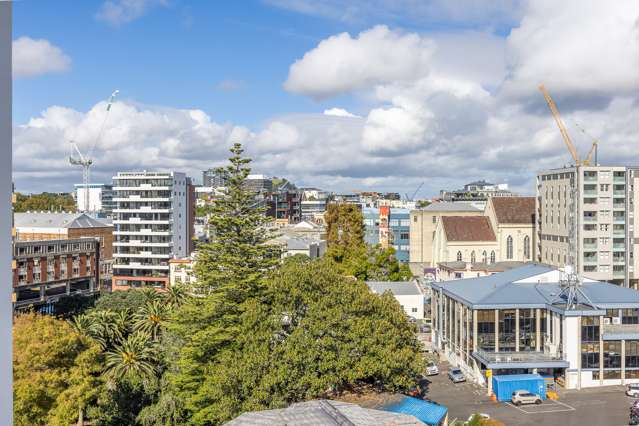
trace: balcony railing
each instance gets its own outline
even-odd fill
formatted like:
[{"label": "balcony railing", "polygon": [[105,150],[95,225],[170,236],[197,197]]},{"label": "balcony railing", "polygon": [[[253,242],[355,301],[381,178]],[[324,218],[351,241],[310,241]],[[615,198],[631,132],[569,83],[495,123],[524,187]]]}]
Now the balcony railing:
[{"label": "balcony railing", "polygon": [[473,353],[490,363],[521,363],[563,361],[563,357],[561,355],[538,351],[503,352],[489,352],[482,350],[478,350]]}]

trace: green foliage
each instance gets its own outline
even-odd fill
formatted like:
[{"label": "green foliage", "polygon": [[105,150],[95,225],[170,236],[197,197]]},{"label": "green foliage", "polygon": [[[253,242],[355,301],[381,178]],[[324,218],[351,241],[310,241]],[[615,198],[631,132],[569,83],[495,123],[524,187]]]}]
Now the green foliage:
[{"label": "green foliage", "polygon": [[242,411],[280,407],[296,401],[322,397],[330,397],[358,385],[371,384],[385,391],[404,391],[415,385],[419,372],[425,367],[414,333],[401,308],[391,295],[372,295],[363,283],[345,277],[338,272],[330,261],[287,262],[267,280],[267,286],[262,296],[246,301],[235,344],[223,349],[206,370],[216,372],[206,376],[200,384],[184,393],[186,407],[192,412],[191,425],[219,424],[232,418]]},{"label": "green foliage", "polygon": [[391,247],[384,249],[378,245],[369,249],[366,276],[361,278],[366,280],[383,281],[409,281],[413,276],[408,265],[399,263],[395,255],[395,249]]},{"label": "green foliage", "polygon": [[101,295],[95,303],[95,310],[102,310],[121,311],[128,310],[132,312],[138,310],[146,301],[145,294],[139,290],[131,289],[126,291],[118,291]]},{"label": "green foliage", "polygon": [[77,419],[80,411],[94,403],[102,383],[99,373],[101,360],[100,350],[75,332],[66,321],[31,313],[17,316],[15,320],[13,331],[14,423],[18,425],[27,425],[70,424]]},{"label": "green foliage", "polygon": [[71,194],[60,194],[43,192],[45,193],[26,195],[20,193],[16,193],[16,201],[13,207],[15,212],[40,211],[57,211],[76,212],[76,204]]}]

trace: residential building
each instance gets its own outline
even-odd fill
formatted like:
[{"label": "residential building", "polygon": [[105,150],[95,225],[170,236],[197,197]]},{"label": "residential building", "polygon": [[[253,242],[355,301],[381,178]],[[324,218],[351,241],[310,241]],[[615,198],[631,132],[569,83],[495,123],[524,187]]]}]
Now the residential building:
[{"label": "residential building", "polygon": [[247,190],[254,193],[265,193],[273,191],[273,186],[271,178],[261,174],[251,174],[246,177],[245,184]]},{"label": "residential building", "polygon": [[225,175],[216,169],[209,169],[202,172],[202,186],[211,188],[226,187],[227,181]]},{"label": "residential building", "polygon": [[515,195],[508,188],[508,184],[493,184],[482,180],[465,184],[463,189],[453,190],[440,190],[440,199],[444,201],[449,201],[453,202],[458,201],[485,201],[491,197],[511,197]]},{"label": "residential building", "polygon": [[442,217],[447,216],[479,216],[483,215],[483,210],[470,203],[460,202],[435,202],[422,209],[411,210],[410,214],[411,216],[409,236],[409,254],[410,263],[414,264],[418,264],[427,269],[436,267],[433,255],[433,250],[435,231]]},{"label": "residential building", "polygon": [[[637,174],[634,168],[605,166],[582,166],[549,170],[540,172],[537,177],[537,203],[538,219],[536,225],[538,248],[538,261],[558,267],[573,263],[578,272],[592,279],[603,280],[619,284],[636,286],[638,281],[635,272],[634,239],[634,220],[635,216],[634,193]],[[576,254],[576,260],[570,261]]]},{"label": "residential building", "polygon": [[100,254],[99,258],[100,286],[101,290],[110,290],[111,286],[113,259],[113,235],[114,227],[104,219],[97,219],[84,213],[27,212],[25,213],[14,213],[14,219],[15,237],[16,241],[32,241],[86,238],[97,238],[100,242],[99,246]]},{"label": "residential building", "polygon": [[191,254],[194,234],[193,211],[195,202],[192,184],[184,173],[174,172],[121,172],[113,177],[116,194],[114,243],[114,264],[113,289],[116,290],[149,286],[158,289],[165,289],[169,281],[169,259],[186,257]]},{"label": "residential building", "polygon": [[301,203],[301,215],[303,220],[310,220],[316,222],[323,216],[326,210],[329,197],[329,193],[315,188],[303,188],[302,190]]},{"label": "residential building", "polygon": [[290,257],[299,254],[305,255],[312,259],[322,257],[326,251],[326,241],[308,238],[283,235],[282,234],[268,243],[280,246],[282,251],[282,258]]},{"label": "residential building", "polygon": [[88,191],[84,188],[86,188],[85,184],[75,184],[75,197],[78,211],[85,211],[85,202],[87,195],[89,201],[87,213],[100,217],[111,217],[115,206],[113,199],[114,194],[112,185],[110,185],[99,183],[95,183],[91,184],[88,184]]},{"label": "residential building", "polygon": [[379,244],[384,248],[393,247],[398,261],[405,263],[409,262],[410,238],[410,211],[406,209],[394,209],[387,206],[382,206],[378,208],[364,208],[362,211],[364,219],[365,231],[365,242],[371,246]]},{"label": "residential building", "polygon": [[90,296],[99,292],[100,272],[96,265],[99,265],[101,246],[100,238],[68,238],[64,239],[29,240],[15,241],[13,245],[13,294],[14,310],[30,309],[32,306],[48,312],[55,312],[54,304],[62,297],[79,294]]},{"label": "residential building", "polygon": [[[444,358],[464,371],[468,378],[487,386],[490,393],[492,382],[487,377],[505,374],[538,373],[555,377],[558,383],[569,389],[639,382],[639,291],[585,278],[580,286],[569,285],[568,276],[558,269],[544,265],[531,263],[508,271],[483,277],[433,283],[431,300],[433,345]],[[571,288],[575,290],[575,299],[567,298]]]},{"label": "residential building", "polygon": [[195,254],[185,258],[175,258],[169,260],[169,286],[184,285],[188,286],[197,282],[197,280],[193,269],[195,265]]},{"label": "residential building", "polygon": [[409,317],[420,320],[424,318],[424,304],[425,300],[424,293],[415,281],[399,282],[366,281],[370,291],[376,294],[382,294],[386,292],[390,292],[400,305],[404,311]]},{"label": "residential building", "polygon": [[302,217],[301,208],[301,193],[295,189],[281,189],[268,195],[266,204],[267,206],[267,216],[274,218],[279,224],[294,224],[300,222]]}]

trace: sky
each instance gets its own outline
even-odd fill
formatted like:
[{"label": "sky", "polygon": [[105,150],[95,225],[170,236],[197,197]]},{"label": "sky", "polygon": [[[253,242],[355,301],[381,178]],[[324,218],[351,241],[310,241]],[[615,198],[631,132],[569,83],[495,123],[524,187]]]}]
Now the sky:
[{"label": "sky", "polygon": [[[15,188],[22,192],[69,191],[82,180],[81,168],[68,164],[72,139],[84,154],[93,159],[91,182],[109,183],[117,171],[148,170],[181,170],[200,182],[202,170],[222,165],[233,142],[243,143],[255,173],[284,177],[300,185],[335,191],[376,190],[411,194],[424,182],[416,197],[425,198],[479,179],[508,184],[518,193],[533,194],[536,172],[573,162],[537,86],[543,82],[554,98],[581,157],[585,157],[594,139],[600,140],[598,161],[603,164],[638,165],[639,1],[602,2],[597,0],[534,1],[482,0],[244,0],[240,2],[169,0],[63,0],[52,2],[25,0],[14,3],[14,167]],[[120,90],[108,114],[106,101],[115,89]]]}]

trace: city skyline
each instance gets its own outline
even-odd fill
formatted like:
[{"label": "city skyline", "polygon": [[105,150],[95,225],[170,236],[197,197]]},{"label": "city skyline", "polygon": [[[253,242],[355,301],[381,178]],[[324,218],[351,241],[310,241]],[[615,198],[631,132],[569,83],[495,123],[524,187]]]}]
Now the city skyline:
[{"label": "city skyline", "polygon": [[[108,183],[117,170],[180,170],[195,178],[205,169],[223,163],[230,142],[244,142],[255,172],[286,177],[302,186],[314,186],[343,193],[352,189],[406,192],[427,181],[420,193],[425,197],[436,195],[441,188],[457,187],[476,179],[508,183],[516,193],[532,194],[536,172],[569,164],[571,160],[537,86],[542,81],[552,93],[582,156],[592,141],[573,124],[577,122],[600,141],[599,158],[602,164],[636,164],[639,158],[632,148],[636,129],[633,118],[639,80],[630,70],[639,57],[631,11],[639,6],[627,1],[604,7],[596,2],[502,2],[498,5],[478,2],[470,6],[455,2],[355,2],[342,11],[336,1],[254,1],[241,5],[199,5],[176,1],[137,0],[56,4],[56,12],[70,24],[61,28],[49,19],[51,4],[16,3],[14,31],[14,181],[19,192],[66,191],[81,180],[81,169],[68,165],[69,138],[88,147],[96,137],[107,97],[115,89],[121,90],[95,152],[91,182]],[[578,40],[585,27],[597,42]]]}]

